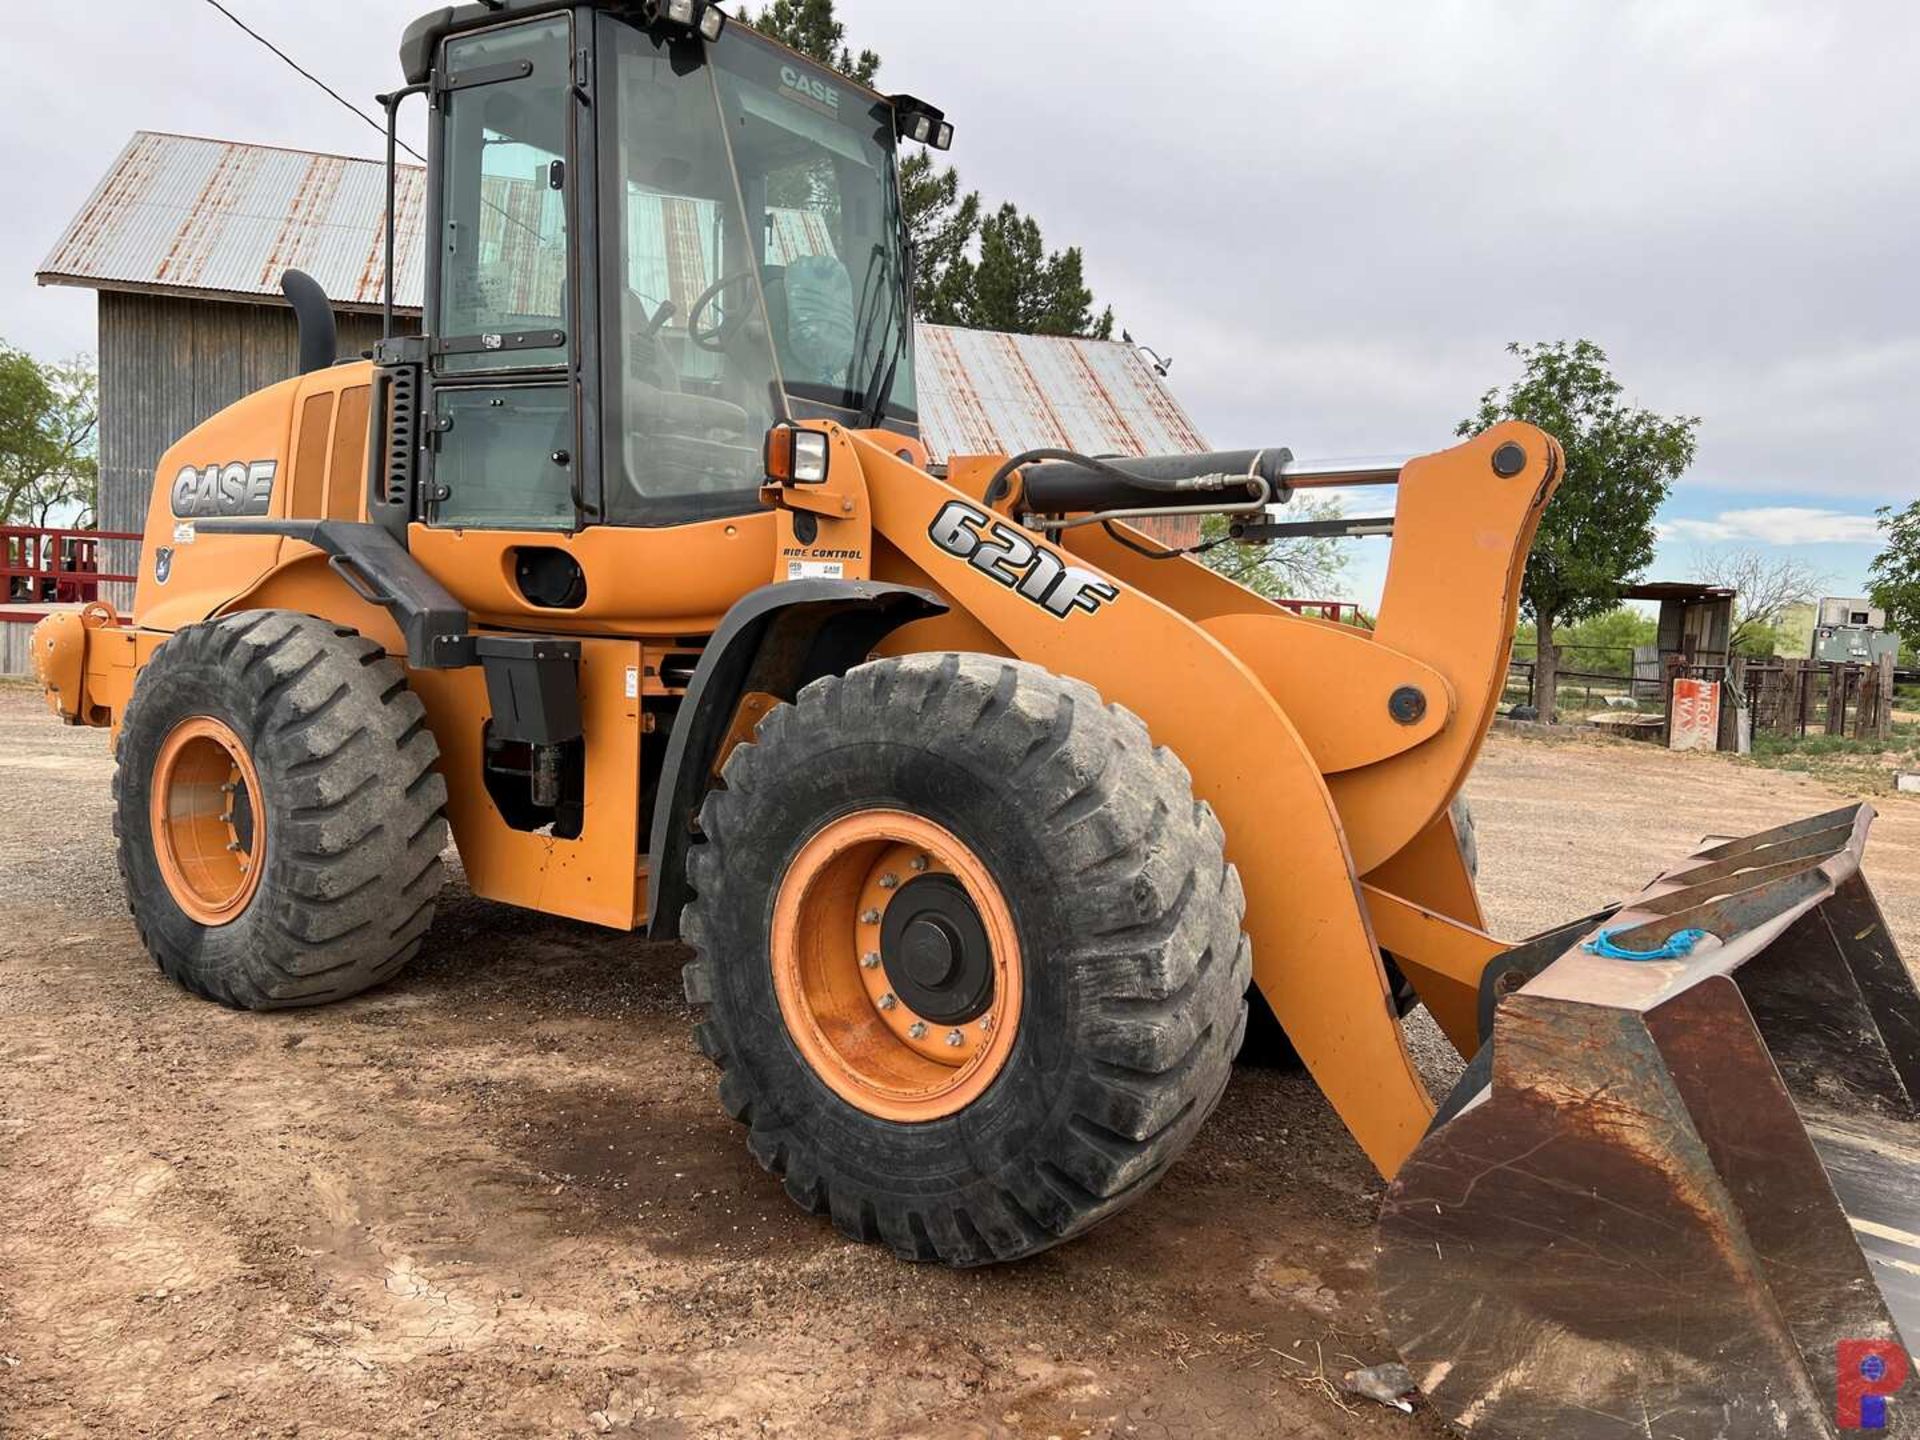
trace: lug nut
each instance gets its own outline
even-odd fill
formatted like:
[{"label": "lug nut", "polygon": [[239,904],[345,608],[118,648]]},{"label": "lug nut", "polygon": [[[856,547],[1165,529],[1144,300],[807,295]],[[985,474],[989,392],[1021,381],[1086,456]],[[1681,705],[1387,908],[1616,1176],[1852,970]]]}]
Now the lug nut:
[{"label": "lug nut", "polygon": [[926,1035],[927,1027],[924,1022],[917,1021],[908,1027],[908,1035],[915,1040],[922,1039]]},{"label": "lug nut", "polygon": [[980,1022],[980,1029],[984,1032],[990,1032],[993,1027],[993,1017],[990,1015],[982,1018]]},{"label": "lug nut", "polygon": [[884,1011],[889,1011],[896,1007],[897,1001],[892,992],[881,994],[877,1002],[880,1009]]},{"label": "lug nut", "polygon": [[870,908],[862,912],[860,917],[861,923],[870,925],[880,923],[882,913],[876,908]]},{"label": "lug nut", "polygon": [[950,1047],[960,1047],[964,1042],[963,1033],[958,1029],[951,1029],[946,1036],[946,1044]]},{"label": "lug nut", "polygon": [[226,849],[230,852],[237,852],[242,848],[238,840],[231,840],[226,844]]},{"label": "lug nut", "polygon": [[891,871],[882,875],[879,881],[880,887],[885,890],[893,890],[899,886],[899,877]]},{"label": "lug nut", "polygon": [[913,858],[909,865],[914,872],[923,872],[927,870],[929,863],[928,856],[920,855]]},{"label": "lug nut", "polygon": [[881,957],[878,952],[866,952],[861,958],[861,964],[863,968],[871,969],[878,968],[881,962]]}]

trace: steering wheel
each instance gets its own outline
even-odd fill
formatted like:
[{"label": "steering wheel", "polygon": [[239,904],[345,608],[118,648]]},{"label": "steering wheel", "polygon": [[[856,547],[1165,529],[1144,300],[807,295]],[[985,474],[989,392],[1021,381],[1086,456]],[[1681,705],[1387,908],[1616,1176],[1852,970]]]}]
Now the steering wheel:
[{"label": "steering wheel", "polygon": [[703,350],[717,352],[724,350],[752,313],[750,305],[739,306],[710,326],[702,324],[702,315],[725,293],[755,281],[755,275],[750,269],[722,277],[707,288],[690,306],[687,317],[688,335],[694,345]]}]

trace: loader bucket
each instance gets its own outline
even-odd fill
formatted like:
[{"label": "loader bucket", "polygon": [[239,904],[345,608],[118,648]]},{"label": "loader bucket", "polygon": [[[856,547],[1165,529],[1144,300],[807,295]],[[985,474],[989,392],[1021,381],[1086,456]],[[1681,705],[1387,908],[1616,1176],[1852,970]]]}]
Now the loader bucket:
[{"label": "loader bucket", "polygon": [[1491,1040],[1391,1187],[1381,1224],[1376,1273],[1390,1331],[1420,1388],[1453,1425],[1474,1436],[1687,1440],[1920,1434],[1920,1378],[1899,1393],[1920,1328],[1920,1002],[1859,866],[1873,810],[1860,804],[1702,850],[1658,880],[1498,1005]]}]

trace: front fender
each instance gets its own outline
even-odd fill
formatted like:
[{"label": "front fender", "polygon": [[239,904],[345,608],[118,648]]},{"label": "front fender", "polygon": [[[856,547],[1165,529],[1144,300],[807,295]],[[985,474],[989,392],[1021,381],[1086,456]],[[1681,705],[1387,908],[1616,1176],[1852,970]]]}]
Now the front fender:
[{"label": "front fender", "polygon": [[680,914],[688,895],[685,866],[692,821],[712,781],[715,765],[745,697],[758,693],[789,702],[811,680],[844,672],[863,662],[882,639],[900,626],[946,612],[946,603],[927,590],[883,582],[815,579],[771,583],[747,594],[730,609],[707,644],[685,694],[669,741],[656,793],[649,846],[648,933],[652,940],[678,939]]}]

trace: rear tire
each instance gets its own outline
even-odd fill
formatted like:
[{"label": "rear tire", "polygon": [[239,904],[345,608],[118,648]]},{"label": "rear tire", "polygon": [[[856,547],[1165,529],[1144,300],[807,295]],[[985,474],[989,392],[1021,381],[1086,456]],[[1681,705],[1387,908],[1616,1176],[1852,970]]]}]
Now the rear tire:
[{"label": "rear tire", "polygon": [[[689,1000],[707,1008],[696,1038],[719,1068],[722,1105],[749,1129],[748,1148],[800,1204],[860,1241],[884,1243],[902,1258],[970,1265],[1022,1257],[1082,1231],[1145,1193],[1192,1138],[1224,1089],[1240,1039],[1250,964],[1240,885],[1212,810],[1193,799],[1187,770],[1126,711],[1103,705],[1093,689],[1027,664],[978,655],[930,654],[876,662],[813,683],[762,721],[754,741],[735,750],[700,816],[706,842],[693,847],[684,933],[697,955],[685,972]],[[946,868],[966,880],[1001,978],[935,1022],[919,1053],[900,1037],[893,990],[910,999],[918,982],[878,953],[892,910]],[[794,935],[819,936],[844,920],[847,960],[826,1030],[795,1000]],[[854,872],[819,887],[839,909],[819,911],[826,923],[796,930],[792,905],[820,847],[842,833],[871,836]],[[979,1019],[1008,1012],[1003,1050],[985,1088],[940,1091],[937,1044],[984,1048]],[[893,1062],[931,1079],[932,1102],[887,1099],[862,1076]],[[955,974],[967,968],[965,944],[954,941]],[[836,952],[813,944],[807,964]],[[904,850],[887,837],[919,835]],[[840,1049],[820,1036],[852,1036]]]},{"label": "rear tire", "polygon": [[[1235,1063],[1274,1069],[1299,1069],[1303,1063],[1263,994],[1254,986],[1249,987],[1248,998],[1249,1011],[1245,1037]],[[1452,802],[1451,813],[1468,874],[1477,879],[1478,861],[1476,821],[1467,799],[1461,794]],[[1419,1005],[1419,997],[1390,954],[1382,954],[1396,1012],[1403,1018]]]},{"label": "rear tire", "polygon": [[183,627],[163,644],[140,673],[118,737],[114,786],[120,869],[141,940],[166,975],[198,995],[238,1008],[259,1010],[319,1004],[349,996],[390,978],[412,958],[433,918],[448,835],[437,746],[401,668],[370,640],[307,615],[259,610]]}]

